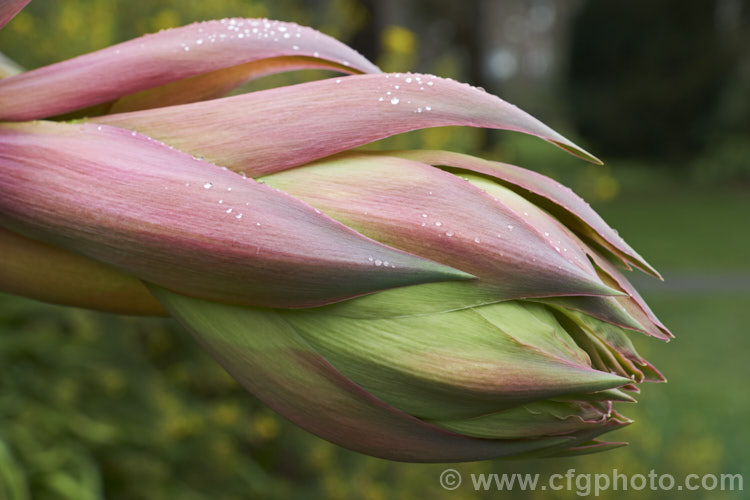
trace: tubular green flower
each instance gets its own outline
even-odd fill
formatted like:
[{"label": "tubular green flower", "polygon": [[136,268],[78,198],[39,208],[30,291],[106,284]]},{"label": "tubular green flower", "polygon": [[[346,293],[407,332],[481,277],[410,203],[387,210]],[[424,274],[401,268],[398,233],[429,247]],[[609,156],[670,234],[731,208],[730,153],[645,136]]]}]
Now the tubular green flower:
[{"label": "tubular green flower", "polygon": [[[631,423],[612,408],[615,402],[632,402],[637,383],[665,379],[636,352],[628,336],[635,331],[667,341],[671,336],[620,271],[635,267],[658,277],[658,273],[573,192],[550,179],[515,166],[442,151],[364,152],[351,149],[390,135],[426,127],[461,125],[515,130],[540,137],[589,162],[597,159],[525,112],[477,88],[425,74],[359,74],[232,97],[215,98],[245,80],[267,72],[314,66],[359,73],[380,71],[352,50],[305,27],[263,20],[224,20],[163,32],[55,65],[0,80],[0,117],[8,121],[42,118],[61,113],[88,117],[69,123],[48,121],[0,124],[0,247],[11,258],[0,264],[0,289],[53,302],[135,314],[172,314],[250,392],[293,422],[334,443],[382,458],[410,461],[455,461],[516,456],[555,456],[604,450],[620,444],[599,442],[596,436]],[[122,78],[111,71],[118,64],[138,70]]]}]

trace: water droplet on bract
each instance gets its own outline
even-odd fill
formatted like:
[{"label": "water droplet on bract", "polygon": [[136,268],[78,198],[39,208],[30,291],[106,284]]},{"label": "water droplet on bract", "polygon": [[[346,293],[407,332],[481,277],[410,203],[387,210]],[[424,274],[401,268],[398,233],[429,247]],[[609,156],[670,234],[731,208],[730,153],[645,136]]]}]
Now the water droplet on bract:
[{"label": "water droplet on bract", "polygon": [[455,234],[451,231],[448,231],[444,234],[448,237],[451,237]]},{"label": "water droplet on bract", "polygon": [[481,241],[479,237],[475,237],[474,240],[475,243],[481,243]]},{"label": "water droplet on bract", "polygon": [[233,209],[231,208],[230,208],[226,210],[226,213],[232,213]]},{"label": "water droplet on bract", "polygon": [[371,256],[369,256],[368,259],[369,262],[373,262],[374,260],[375,259]]},{"label": "water droplet on bract", "polygon": [[384,266],[389,267],[390,265],[391,264],[387,261],[384,261],[383,264]]},{"label": "water droplet on bract", "polygon": [[223,204],[223,199],[221,199],[217,202],[220,204]]},{"label": "water droplet on bract", "polygon": [[336,79],[335,83],[337,84],[341,83],[341,79]]},{"label": "water droplet on bract", "polygon": [[429,86],[433,86],[433,82],[432,81],[428,81],[427,84]]},{"label": "water droplet on bract", "polygon": [[412,78],[410,77],[406,78],[405,81],[406,83],[410,83],[412,82]]},{"label": "water droplet on bract", "polygon": [[383,102],[384,100],[383,96],[382,98],[381,96],[379,99],[380,102]]},{"label": "water droplet on bract", "polygon": [[233,188],[229,187],[228,186],[227,191],[232,191],[232,189]]},{"label": "water droplet on bract", "polygon": [[375,260],[375,264],[376,266],[380,266],[382,265],[382,261],[378,259],[379,260]]},{"label": "water droplet on bract", "polygon": [[443,225],[442,224],[440,221],[436,221],[435,224],[435,226],[439,227]]},{"label": "water droplet on bract", "polygon": [[137,134],[137,132],[136,131],[132,131],[131,134],[131,136],[136,136]]},{"label": "water droplet on bract", "polygon": [[237,219],[241,219],[243,215],[244,214],[240,213],[236,215],[235,218]]},{"label": "water droplet on bract", "polygon": [[100,125],[98,127],[97,125],[97,130],[100,131],[104,128]]},{"label": "water droplet on bract", "polygon": [[392,98],[390,102],[391,102],[391,104],[395,105],[399,103],[400,102],[398,98]]},{"label": "water droplet on bract", "polygon": [[550,234],[549,232],[544,232],[544,236],[548,237]]},{"label": "water droplet on bract", "polygon": [[210,189],[213,185],[211,182],[207,182],[202,186],[206,189]]},{"label": "water droplet on bract", "polygon": [[426,106],[425,109],[426,111],[430,111],[432,110],[431,106]]},{"label": "water droplet on bract", "polygon": [[429,216],[425,213],[423,213],[422,216],[423,218],[427,218]]},{"label": "water droplet on bract", "polygon": [[512,231],[514,227],[513,225],[508,225],[507,228]]},{"label": "water droplet on bract", "polygon": [[256,222],[256,226],[260,227],[261,225],[261,223],[260,222]]},{"label": "water droplet on bract", "polygon": [[295,45],[291,48],[296,51],[299,50],[299,46]]}]

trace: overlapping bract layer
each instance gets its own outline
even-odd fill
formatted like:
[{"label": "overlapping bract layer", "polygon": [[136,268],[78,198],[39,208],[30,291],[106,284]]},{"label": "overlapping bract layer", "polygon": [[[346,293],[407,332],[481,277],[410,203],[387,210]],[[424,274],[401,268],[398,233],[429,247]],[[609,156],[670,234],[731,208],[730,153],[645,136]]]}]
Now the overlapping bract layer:
[{"label": "overlapping bract layer", "polygon": [[394,134],[426,127],[460,125],[508,129],[536,135],[592,162],[597,159],[529,115],[480,89],[429,75],[405,74],[354,75],[220,99],[215,99],[250,78],[277,71],[319,67],[354,73],[380,73],[376,67],[347,47],[308,28],[274,21],[233,19],[199,24],[151,35],[61,63],[0,80],[0,119],[17,121],[65,114],[79,121],[0,124],[0,244],[12,258],[0,267],[0,286],[7,291],[78,306],[141,314],[172,313],[234,377],[262,400],[300,426],[342,446],[389,459],[416,461],[460,461],[504,456],[573,454],[616,447],[593,438],[630,422],[612,409],[612,402],[629,401],[636,382],[664,380],[633,348],[627,329],[667,340],[671,336],[617,267],[634,267],[659,275],[581,199],[549,178],[514,166],[441,151],[362,152],[348,150]]}]

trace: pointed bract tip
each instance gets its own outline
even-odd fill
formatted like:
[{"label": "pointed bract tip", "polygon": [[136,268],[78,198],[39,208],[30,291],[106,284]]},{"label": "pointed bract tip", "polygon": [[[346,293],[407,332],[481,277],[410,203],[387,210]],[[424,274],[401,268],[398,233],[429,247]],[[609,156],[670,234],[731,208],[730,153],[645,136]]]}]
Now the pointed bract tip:
[{"label": "pointed bract tip", "polygon": [[584,149],[571,142],[564,142],[550,139],[549,142],[564,150],[573,155],[586,161],[596,165],[604,165],[604,162],[595,156]]}]

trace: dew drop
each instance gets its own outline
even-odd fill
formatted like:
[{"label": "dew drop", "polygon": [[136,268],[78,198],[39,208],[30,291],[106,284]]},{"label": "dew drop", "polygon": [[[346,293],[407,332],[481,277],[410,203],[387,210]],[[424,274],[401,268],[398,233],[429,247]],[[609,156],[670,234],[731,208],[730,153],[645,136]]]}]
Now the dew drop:
[{"label": "dew drop", "polygon": [[400,102],[399,99],[394,97],[395,98],[392,98],[390,102],[391,102],[391,104],[395,105],[399,103]]},{"label": "dew drop", "polygon": [[455,234],[451,231],[448,231],[444,234],[448,237],[451,237]]},{"label": "dew drop", "polygon": [[514,227],[513,225],[508,225],[507,228],[512,231]]},{"label": "dew drop", "polygon": [[435,224],[435,226],[439,227],[443,225],[442,224],[440,221],[436,221]]},{"label": "dew drop", "polygon": [[378,259],[379,260],[375,260],[375,265],[377,266],[381,266],[383,262],[382,261]]},{"label": "dew drop", "polygon": [[207,182],[202,186],[206,189],[210,189],[213,185],[211,182]]},{"label": "dew drop", "polygon": [[230,212],[231,214],[233,210],[234,209],[230,208],[226,210],[226,213],[230,214]]},{"label": "dew drop", "polygon": [[474,240],[474,242],[478,244],[479,243],[481,243],[481,241],[479,237],[475,237]]}]

